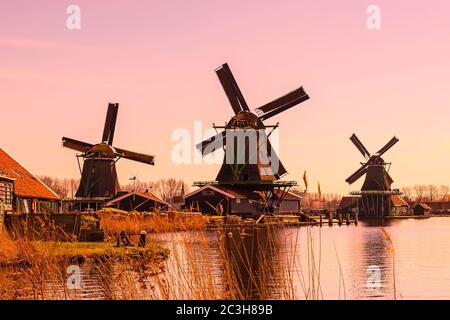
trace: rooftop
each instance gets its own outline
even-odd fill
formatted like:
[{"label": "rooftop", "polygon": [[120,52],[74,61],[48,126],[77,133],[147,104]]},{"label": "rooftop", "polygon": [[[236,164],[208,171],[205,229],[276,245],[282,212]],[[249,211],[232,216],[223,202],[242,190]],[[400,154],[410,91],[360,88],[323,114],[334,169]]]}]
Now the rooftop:
[{"label": "rooftop", "polygon": [[2,149],[0,147],[0,174],[5,177],[10,179],[14,179],[14,185],[15,193],[18,197],[49,200],[60,200],[59,196],[35,176],[27,170],[19,163]]}]

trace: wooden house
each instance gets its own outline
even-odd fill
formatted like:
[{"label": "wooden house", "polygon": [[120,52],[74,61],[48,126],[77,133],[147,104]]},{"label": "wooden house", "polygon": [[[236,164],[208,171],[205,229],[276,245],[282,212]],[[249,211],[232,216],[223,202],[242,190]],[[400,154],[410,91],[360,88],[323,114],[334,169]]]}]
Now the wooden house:
[{"label": "wooden house", "polygon": [[413,211],[414,215],[419,216],[429,216],[431,211],[431,207],[424,203],[418,203],[413,207]]},{"label": "wooden house", "polygon": [[161,209],[167,209],[168,205],[166,202],[149,192],[125,192],[123,193],[118,193],[117,197],[110,200],[105,204],[105,207],[113,207],[122,210],[127,211],[150,212]]},{"label": "wooden house", "polygon": [[357,213],[358,203],[358,202],[360,198],[359,197],[351,196],[343,196],[340,202],[336,211],[337,213],[342,214],[353,213]]},{"label": "wooden house", "polygon": [[434,214],[449,214],[450,212],[450,201],[429,201],[431,202],[426,202],[426,206],[427,205],[431,208],[431,212]]},{"label": "wooden house", "polygon": [[59,212],[60,202],[60,197],[35,176],[26,169],[18,162],[2,149],[0,147],[0,198],[2,198],[6,212],[25,213],[55,213]]},{"label": "wooden house", "polygon": [[409,206],[408,204],[403,198],[398,195],[391,195],[391,214],[394,215],[400,216],[404,216],[409,214]]},{"label": "wooden house", "polygon": [[[268,203],[264,203],[263,198],[259,192],[252,191],[241,188],[237,188],[221,186],[206,185],[188,194],[184,198],[184,208],[189,210],[202,212],[203,214],[214,215],[232,215],[255,216],[265,211]],[[279,191],[274,193],[274,203],[279,203],[275,213],[282,214],[296,214],[300,212],[301,204],[301,197],[291,192],[282,193]]]}]

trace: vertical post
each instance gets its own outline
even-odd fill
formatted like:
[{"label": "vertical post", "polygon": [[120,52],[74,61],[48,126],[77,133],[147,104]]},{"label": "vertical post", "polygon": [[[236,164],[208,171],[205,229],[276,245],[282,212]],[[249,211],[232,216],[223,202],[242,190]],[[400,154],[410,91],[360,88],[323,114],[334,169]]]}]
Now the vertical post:
[{"label": "vertical post", "polygon": [[349,225],[350,225],[350,213],[346,213],[346,224]]},{"label": "vertical post", "polygon": [[319,224],[321,228],[322,226],[322,213],[320,213],[319,216]]},{"label": "vertical post", "polygon": [[355,213],[354,217],[354,221],[355,225],[358,225],[358,213],[359,212]]},{"label": "vertical post", "polygon": [[333,214],[334,213],[330,212],[328,214],[328,220],[329,226],[333,226]]},{"label": "vertical post", "polygon": [[342,219],[342,215],[340,212],[338,215],[338,225],[341,226],[343,221]]},{"label": "vertical post", "polygon": [[141,230],[140,233],[139,243],[138,246],[144,248],[146,244],[146,232],[145,230]]}]

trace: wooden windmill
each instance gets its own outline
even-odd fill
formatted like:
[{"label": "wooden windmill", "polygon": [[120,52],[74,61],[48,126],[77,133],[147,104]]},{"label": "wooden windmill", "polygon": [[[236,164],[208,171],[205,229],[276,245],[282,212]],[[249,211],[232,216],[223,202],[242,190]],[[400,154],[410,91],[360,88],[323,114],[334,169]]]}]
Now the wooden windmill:
[{"label": "wooden windmill", "polygon": [[154,165],[154,156],[133,152],[122,148],[112,147],[118,110],[118,103],[110,103],[108,109],[101,142],[96,144],[92,144],[65,137],[62,138],[62,146],[82,153],[76,157],[84,159],[83,169],[80,165],[81,179],[79,187],[75,195],[78,198],[109,198],[115,195],[119,190],[119,186],[115,163],[122,158],[147,164]]}]

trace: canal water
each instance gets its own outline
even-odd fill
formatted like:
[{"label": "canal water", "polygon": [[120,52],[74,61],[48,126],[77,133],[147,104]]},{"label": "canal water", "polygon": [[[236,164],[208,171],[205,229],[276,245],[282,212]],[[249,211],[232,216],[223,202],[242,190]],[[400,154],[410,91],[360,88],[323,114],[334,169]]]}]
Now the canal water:
[{"label": "canal water", "polygon": [[[242,241],[234,239],[237,233],[209,231],[205,241],[198,241],[196,250],[202,253],[195,258],[202,260],[206,265],[204,272],[215,275],[217,280],[216,285],[226,287],[223,273],[234,273],[234,276],[244,278],[241,285],[251,298],[328,299],[450,299],[450,217],[434,217],[427,219],[393,219],[381,221],[361,221],[358,225],[340,226],[276,228],[269,231],[262,229],[257,232],[246,230],[240,232]],[[178,245],[180,249],[186,246],[186,238],[202,239],[198,233],[180,233],[170,235],[158,236],[159,240],[173,248]],[[249,275],[248,269],[249,265],[255,270],[266,268],[270,270],[253,273],[261,275],[259,280],[244,281]],[[230,269],[222,266],[228,263],[219,257],[224,250],[236,258]],[[267,233],[272,238],[267,242]]]},{"label": "canal water", "polygon": [[[299,227],[277,227],[269,229],[265,227],[231,228],[203,231],[182,232],[151,235],[151,238],[172,251],[162,270],[157,272],[144,266],[104,265],[82,265],[82,287],[75,296],[69,292],[69,297],[80,299],[209,299],[226,298],[279,299],[450,299],[450,218],[433,217],[428,219],[396,219],[366,222],[361,220],[358,225]],[[54,287],[55,293],[62,292],[61,283]],[[31,294],[18,298],[34,298]]]}]

